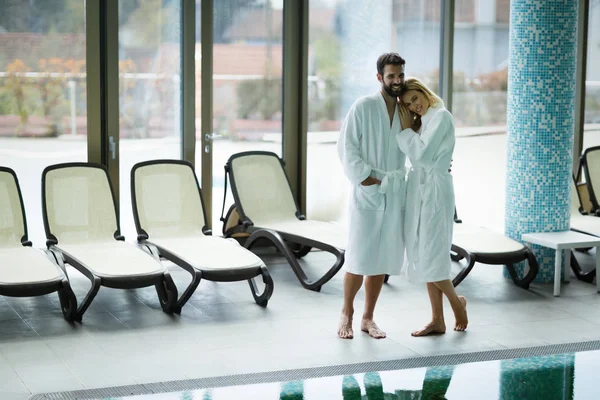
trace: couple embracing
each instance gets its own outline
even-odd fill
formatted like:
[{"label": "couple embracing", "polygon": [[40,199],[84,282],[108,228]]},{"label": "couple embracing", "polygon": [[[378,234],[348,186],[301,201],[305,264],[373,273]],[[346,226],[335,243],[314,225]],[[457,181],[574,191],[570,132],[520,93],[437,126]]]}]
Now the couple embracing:
[{"label": "couple embracing", "polygon": [[[365,303],[360,328],[374,338],[383,338],[387,335],[374,323],[374,309],[386,275],[399,275],[403,267],[411,281],[425,283],[431,303],[432,319],[424,328],[414,331],[413,337],[446,332],[443,310],[443,295],[449,300],[455,317],[454,331],[464,331],[468,323],[465,297],[458,296],[450,279],[452,233],[454,209],[454,192],[450,166],[455,143],[454,120],[441,99],[419,80],[412,78],[404,79],[405,60],[396,53],[385,53],[377,59],[377,78],[382,87],[375,93],[358,99],[352,106],[342,126],[338,143],[338,153],[346,175],[352,185],[350,205],[349,236],[345,255],[344,300],[337,336],[347,339],[353,338],[354,298],[365,280]],[[408,174],[405,165],[406,157],[411,162]]]}]

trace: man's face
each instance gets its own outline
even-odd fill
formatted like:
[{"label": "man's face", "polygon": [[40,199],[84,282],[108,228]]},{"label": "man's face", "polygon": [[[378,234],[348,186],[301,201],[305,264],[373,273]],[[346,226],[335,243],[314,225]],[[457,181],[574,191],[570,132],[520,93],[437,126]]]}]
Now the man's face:
[{"label": "man's face", "polygon": [[389,64],[384,66],[383,75],[378,74],[378,79],[382,84],[383,88],[389,96],[398,97],[400,94],[401,89],[404,84],[404,65],[393,65]]}]

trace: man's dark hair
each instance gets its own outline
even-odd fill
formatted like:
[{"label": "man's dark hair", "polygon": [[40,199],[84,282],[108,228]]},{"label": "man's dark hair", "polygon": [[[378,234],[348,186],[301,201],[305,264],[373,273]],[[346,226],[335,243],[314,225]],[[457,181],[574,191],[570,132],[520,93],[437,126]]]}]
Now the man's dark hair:
[{"label": "man's dark hair", "polygon": [[377,68],[378,74],[383,75],[383,70],[386,65],[394,65],[398,66],[401,65],[405,65],[405,61],[398,53],[392,52],[390,53],[385,53],[380,56],[377,61]]}]

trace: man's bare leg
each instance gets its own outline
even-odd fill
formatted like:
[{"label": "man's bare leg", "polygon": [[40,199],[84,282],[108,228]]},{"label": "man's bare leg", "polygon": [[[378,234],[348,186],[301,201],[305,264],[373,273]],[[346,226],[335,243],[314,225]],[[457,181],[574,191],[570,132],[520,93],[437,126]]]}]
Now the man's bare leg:
[{"label": "man's bare leg", "polygon": [[465,331],[467,327],[468,323],[468,318],[467,314],[466,307],[467,302],[464,296],[458,296],[455,290],[454,286],[450,280],[443,280],[445,281],[435,282],[436,286],[445,294],[449,301],[454,313],[455,317],[455,324],[454,331]]},{"label": "man's bare leg", "polygon": [[367,333],[372,337],[378,339],[386,337],[386,333],[377,326],[373,319],[375,307],[380,293],[385,279],[385,275],[377,275],[375,276],[367,276],[365,280],[365,306],[361,324],[361,330]]},{"label": "man's bare leg", "polygon": [[355,297],[363,282],[363,276],[346,272],[344,278],[344,302],[340,320],[338,330],[338,337],[345,339],[353,339],[353,334],[352,321],[354,310],[353,306]]},{"label": "man's bare leg", "polygon": [[424,336],[432,334],[443,334],[446,330],[443,311],[443,293],[434,282],[427,282],[427,288],[430,300],[432,311],[432,321],[423,328],[423,329],[415,331],[410,334],[413,336]]}]

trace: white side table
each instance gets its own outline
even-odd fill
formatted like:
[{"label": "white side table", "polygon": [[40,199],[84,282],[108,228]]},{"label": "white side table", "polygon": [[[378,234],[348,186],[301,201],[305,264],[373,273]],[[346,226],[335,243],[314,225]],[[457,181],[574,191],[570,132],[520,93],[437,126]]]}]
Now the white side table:
[{"label": "white side table", "polygon": [[598,292],[600,292],[600,237],[593,236],[573,231],[564,231],[560,232],[530,233],[522,235],[522,240],[529,243],[551,248],[556,250],[555,265],[554,290],[554,296],[560,296],[561,272],[561,260],[562,250],[565,250],[565,264],[564,277],[565,281],[569,282],[571,250],[575,248],[596,247],[596,279]]}]

